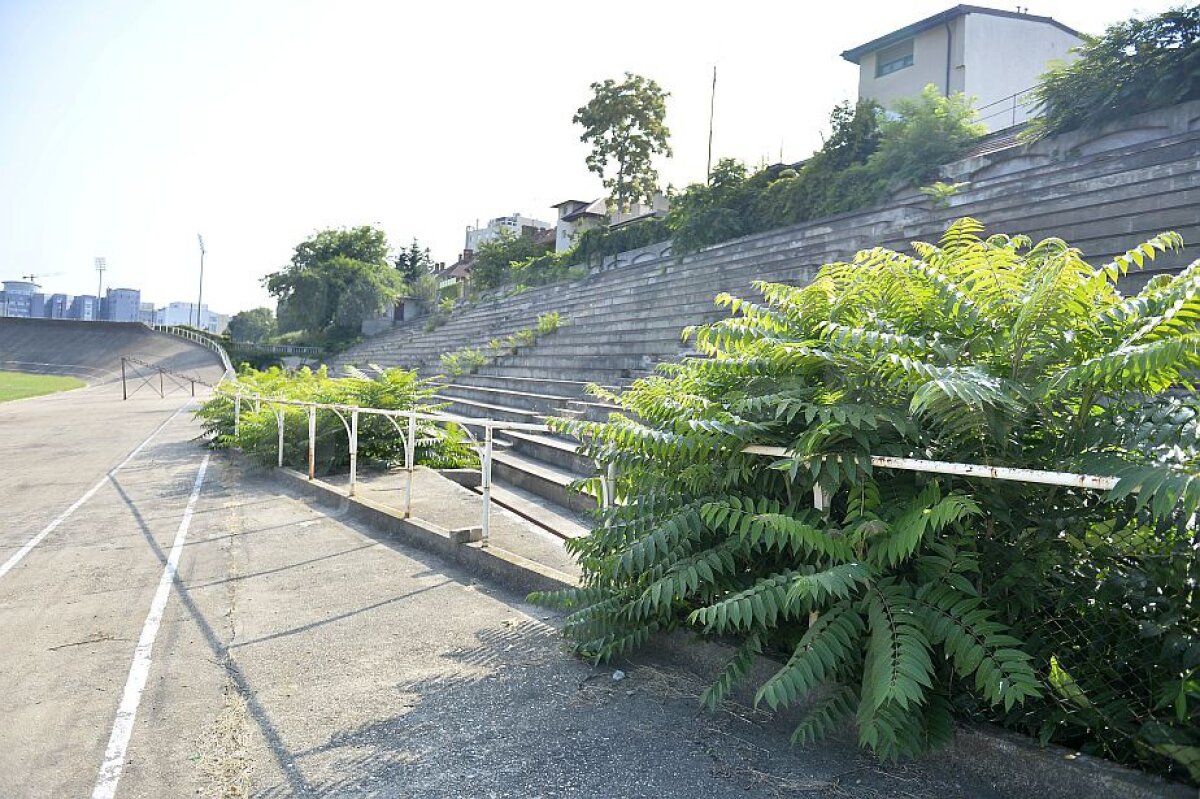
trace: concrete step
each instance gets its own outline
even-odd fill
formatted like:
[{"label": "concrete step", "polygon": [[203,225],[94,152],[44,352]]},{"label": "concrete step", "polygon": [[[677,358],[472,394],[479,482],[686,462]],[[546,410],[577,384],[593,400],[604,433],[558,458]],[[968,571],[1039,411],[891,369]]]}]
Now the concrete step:
[{"label": "concrete step", "polygon": [[529,424],[541,424],[550,414],[468,399],[448,394],[440,393],[434,396],[437,401],[449,403],[448,411],[457,415],[479,419],[490,419],[498,421],[508,421]]},{"label": "concrete step", "polygon": [[[456,383],[466,385],[499,388],[513,387],[535,393],[554,394],[576,398],[584,398],[589,396],[586,391],[588,383],[584,381],[566,380],[551,378],[529,378],[488,374],[477,372],[462,375],[455,379]],[[615,386],[606,386],[611,390]]]},{"label": "concrete step", "polygon": [[597,465],[577,452],[578,442],[554,435],[529,433],[521,431],[503,431],[500,435],[510,451],[565,470],[574,474],[589,474],[597,470]]},{"label": "concrete step", "polygon": [[[494,480],[491,490],[491,499],[494,503],[503,507],[543,529],[564,539],[578,538],[588,534],[591,528],[582,517],[569,509],[549,502],[544,498],[513,485],[503,484]],[[477,486],[470,489],[481,495],[481,488]]]},{"label": "concrete step", "polygon": [[440,396],[472,400],[501,407],[532,411],[539,414],[553,415],[577,399],[570,396],[535,393],[512,388],[486,387],[462,384],[456,377],[454,382],[446,384],[439,392]]},{"label": "concrete step", "polygon": [[595,500],[568,487],[583,476],[515,452],[505,452],[493,454],[493,474],[498,480],[526,491],[577,513],[587,513],[597,508]]}]

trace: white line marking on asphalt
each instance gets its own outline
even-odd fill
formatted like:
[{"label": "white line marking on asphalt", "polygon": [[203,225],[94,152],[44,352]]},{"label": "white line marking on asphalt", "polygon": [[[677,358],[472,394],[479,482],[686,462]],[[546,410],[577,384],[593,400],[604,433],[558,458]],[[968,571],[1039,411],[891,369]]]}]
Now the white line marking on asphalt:
[{"label": "white line marking on asphalt", "polygon": [[201,464],[138,642],[102,764],[92,795],[93,799],[112,799],[116,793],[141,696],[144,689],[152,662],[152,649],[177,571],[177,567],[205,476],[210,456],[206,453]]},{"label": "white line marking on asphalt", "polygon": [[28,553],[93,496],[126,465],[170,422],[188,406],[186,404],[178,409],[143,440],[127,457],[105,474],[105,476],[74,503],[52,521],[40,532],[28,541],[0,566],[0,578],[18,564]]}]

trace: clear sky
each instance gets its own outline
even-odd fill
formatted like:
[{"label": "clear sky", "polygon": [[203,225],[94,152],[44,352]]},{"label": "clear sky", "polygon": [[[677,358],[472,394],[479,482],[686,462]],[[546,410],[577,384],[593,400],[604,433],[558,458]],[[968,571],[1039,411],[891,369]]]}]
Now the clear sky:
[{"label": "clear sky", "polygon": [[[903,2],[646,2],[560,3],[247,0],[0,0],[0,280],[36,273],[46,292],[94,293],[93,257],[107,258],[106,285],[140,288],[147,302],[195,301],[200,231],[206,241],[205,302],[224,313],[269,303],[259,278],[286,263],[295,244],[320,228],[372,223],[385,229],[394,247],[417,237],[440,260],[452,261],[462,247],[464,226],[516,211],[551,222],[553,202],[600,196],[599,179],[587,172],[572,114],[587,99],[589,83],[631,71],[654,78],[669,92],[668,119],[675,156],[660,167],[664,181],[679,187],[704,178],[711,69],[718,65],[714,157],[733,156],[754,163],[804,159],[818,145],[831,106],[855,95],[857,68],[839,58],[839,52],[951,6],[950,0]],[[1154,0],[1061,0],[1028,7],[1091,34],[1135,13],[1156,13],[1173,4]]]}]

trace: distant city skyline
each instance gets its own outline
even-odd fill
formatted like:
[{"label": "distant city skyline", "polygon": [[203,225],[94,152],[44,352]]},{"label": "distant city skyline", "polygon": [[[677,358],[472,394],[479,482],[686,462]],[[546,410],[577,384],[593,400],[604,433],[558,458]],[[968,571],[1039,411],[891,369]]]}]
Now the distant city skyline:
[{"label": "distant city skyline", "polygon": [[[151,297],[196,298],[200,256],[196,235],[203,232],[206,255],[204,298],[231,312],[274,303],[261,285],[262,276],[285,265],[295,245],[321,228],[371,224],[383,229],[396,249],[416,238],[440,261],[454,262],[469,224],[518,211],[535,219],[553,218],[550,206],[566,198],[590,200],[603,194],[598,180],[584,165],[586,150],[570,117],[587,100],[590,83],[633,71],[655,79],[670,93],[667,120],[676,157],[659,163],[664,186],[704,180],[712,67],[718,67],[713,155],[757,163],[801,160],[819,146],[831,107],[856,95],[857,69],[839,57],[840,51],[951,7],[951,2],[804,4],[696,2],[682,15],[673,4],[609,3],[582,27],[555,4],[535,2],[518,15],[498,4],[457,5],[215,0],[197,7],[157,0],[0,2],[0,174],[0,279],[62,272],[52,290],[95,291],[94,257],[106,257],[105,285],[138,287]],[[1090,34],[1136,13],[1159,13],[1172,3],[1064,0],[1028,8]]]}]

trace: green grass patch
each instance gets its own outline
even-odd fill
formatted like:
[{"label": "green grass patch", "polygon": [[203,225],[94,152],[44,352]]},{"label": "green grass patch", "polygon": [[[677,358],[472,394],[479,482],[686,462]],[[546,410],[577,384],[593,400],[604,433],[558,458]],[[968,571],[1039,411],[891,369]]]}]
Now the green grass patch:
[{"label": "green grass patch", "polygon": [[51,375],[30,374],[17,372],[0,371],[0,402],[15,400],[79,388],[87,385],[84,381],[74,377]]}]

